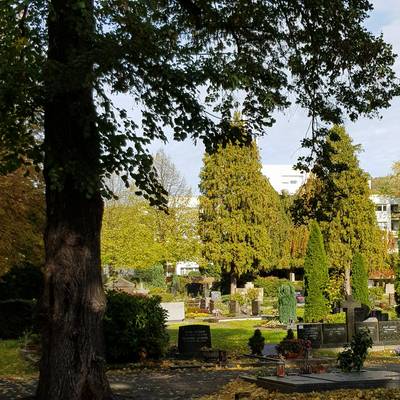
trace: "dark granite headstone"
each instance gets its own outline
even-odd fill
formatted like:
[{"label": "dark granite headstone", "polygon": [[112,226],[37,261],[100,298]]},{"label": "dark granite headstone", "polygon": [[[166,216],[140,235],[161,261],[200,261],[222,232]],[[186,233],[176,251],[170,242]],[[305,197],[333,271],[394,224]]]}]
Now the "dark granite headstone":
[{"label": "dark granite headstone", "polygon": [[389,321],[389,314],[387,313],[382,313],[381,316],[381,321]]},{"label": "dark granite headstone", "polygon": [[321,347],[322,339],[322,324],[318,323],[314,323],[316,324],[298,324],[297,327],[297,337],[301,339],[305,339],[311,341],[312,348],[317,348]]},{"label": "dark granite headstone", "polygon": [[381,343],[390,344],[400,344],[400,322],[398,321],[382,321],[380,322],[379,323],[379,335],[380,341]]},{"label": "dark granite headstone", "polygon": [[370,313],[370,309],[367,305],[363,304],[362,304],[360,308],[357,308],[354,310],[355,314],[355,322],[361,322],[368,318],[368,317]]},{"label": "dark granite headstone", "polygon": [[333,345],[337,344],[339,346],[347,342],[347,333],[346,324],[341,324],[337,323],[339,324],[323,324],[323,343],[326,344]]},{"label": "dark granite headstone", "polygon": [[179,353],[188,355],[192,354],[196,354],[200,352],[201,348],[211,348],[211,338],[210,327],[207,325],[188,325],[184,326],[180,326],[178,336],[178,345]]},{"label": "dark granite headstone", "polygon": [[382,312],[381,310],[372,310],[370,314],[370,317],[377,318],[379,322],[381,320],[381,316]]},{"label": "dark granite headstone", "polygon": [[356,323],[356,332],[358,332],[361,327],[366,327],[369,329],[372,340],[374,344],[377,344],[379,341],[379,335],[378,322],[358,322],[360,323]]}]

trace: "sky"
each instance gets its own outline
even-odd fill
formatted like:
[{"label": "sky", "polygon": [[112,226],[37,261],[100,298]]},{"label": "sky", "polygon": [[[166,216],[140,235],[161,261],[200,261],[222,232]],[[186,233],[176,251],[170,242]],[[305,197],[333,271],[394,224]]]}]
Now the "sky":
[{"label": "sky", "polygon": [[[361,144],[363,151],[359,154],[360,166],[373,177],[386,175],[390,173],[392,164],[400,159],[400,140],[399,136],[400,124],[400,97],[393,100],[390,108],[382,111],[380,118],[371,119],[361,118],[356,123],[346,122],[345,127],[355,144]],[[309,124],[305,111],[295,105],[283,112],[275,113],[276,122],[274,126],[266,131],[264,136],[258,139],[262,164],[295,164],[301,152],[300,141],[305,137]],[[196,146],[189,140],[182,142],[169,141],[166,145],[155,141],[150,147],[150,151],[154,152],[162,148],[172,160],[194,193],[198,193],[199,174],[202,164],[202,159],[204,152],[204,148],[199,142]],[[400,54],[400,0],[373,0],[374,9],[366,23],[367,28],[376,35],[382,33],[386,42],[391,43],[396,54]],[[396,74],[400,77],[400,56],[395,65]]]}]

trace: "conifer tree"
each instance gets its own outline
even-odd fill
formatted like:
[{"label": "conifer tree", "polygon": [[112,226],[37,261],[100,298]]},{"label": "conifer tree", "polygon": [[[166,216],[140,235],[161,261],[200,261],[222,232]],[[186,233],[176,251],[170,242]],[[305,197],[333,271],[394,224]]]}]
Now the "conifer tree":
[{"label": "conifer tree", "polygon": [[312,176],[303,188],[295,202],[294,209],[295,220],[297,224],[305,223],[312,218],[319,222],[323,235],[330,266],[334,269],[336,274],[346,274],[346,292],[350,293],[350,273],[353,256],[357,251],[363,254],[368,263],[369,269],[380,269],[384,266],[383,255],[383,242],[382,235],[377,225],[374,206],[369,197],[370,193],[367,174],[360,168],[356,153],[359,151],[359,146],[353,144],[351,139],[343,127],[336,126],[330,130],[318,156],[312,171]]},{"label": "conifer tree", "polygon": [[291,321],[296,321],[296,300],[294,287],[288,283],[286,284],[282,284],[278,289],[278,309],[279,321],[284,324],[288,324]]},{"label": "conifer tree", "polygon": [[[220,267],[222,272],[228,274],[231,279],[231,292],[235,291],[237,278],[248,272],[257,272],[262,269],[267,270],[277,265],[282,257],[282,245],[285,239],[288,220],[280,203],[278,195],[261,172],[261,165],[256,143],[252,142],[247,145],[240,145],[236,143],[229,143],[225,145],[219,145],[215,152],[204,155],[204,164],[201,174],[200,192],[200,236],[203,243],[203,255],[206,260]],[[234,120],[233,126],[240,126],[239,116]]]},{"label": "conifer tree", "polygon": [[328,263],[321,232],[317,222],[312,221],[310,225],[310,233],[304,265],[305,281],[305,301],[304,318],[306,322],[317,322],[326,317],[329,312],[328,300],[325,296],[325,291],[329,280],[328,271]]},{"label": "conifer tree", "polygon": [[353,258],[351,270],[351,276],[352,292],[353,298],[359,301],[363,304],[368,305],[370,304],[368,290],[368,273],[367,268],[365,264],[364,258],[360,252],[356,252]]}]

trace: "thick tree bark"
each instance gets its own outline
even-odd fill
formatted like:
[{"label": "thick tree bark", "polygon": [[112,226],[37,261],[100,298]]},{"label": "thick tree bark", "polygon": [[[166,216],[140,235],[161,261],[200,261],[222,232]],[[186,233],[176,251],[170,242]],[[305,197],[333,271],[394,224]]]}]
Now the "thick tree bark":
[{"label": "thick tree bark", "polygon": [[346,266],[345,269],[345,282],[344,280],[345,288],[345,294],[347,295],[351,295],[351,271],[349,266]]},{"label": "thick tree bark", "polygon": [[42,355],[37,400],[108,400],[113,398],[104,371],[102,321],[105,308],[105,297],[102,286],[100,262],[100,235],[103,205],[100,193],[100,174],[99,161],[100,149],[99,136],[95,126],[95,110],[92,91],[92,64],[87,56],[90,50],[93,30],[93,12],[91,0],[52,0],[50,6],[49,25],[49,69],[46,78],[45,137],[44,143],[45,155],[44,171],[46,184],[47,225],[45,235],[46,263],[44,296],[42,300],[41,316],[43,325],[42,334]]}]

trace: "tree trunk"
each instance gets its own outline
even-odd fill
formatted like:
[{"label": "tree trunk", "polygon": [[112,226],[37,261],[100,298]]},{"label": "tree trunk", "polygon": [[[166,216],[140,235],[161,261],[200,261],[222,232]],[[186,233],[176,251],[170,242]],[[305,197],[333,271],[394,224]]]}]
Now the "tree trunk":
[{"label": "tree trunk", "polygon": [[351,295],[351,274],[350,267],[346,266],[348,267],[345,267],[345,283],[344,281],[345,287],[345,294],[347,295]]},{"label": "tree trunk", "polygon": [[231,274],[230,277],[230,294],[234,294],[236,293],[237,285],[237,277],[233,274]]},{"label": "tree trunk", "polygon": [[46,77],[45,132],[44,146],[45,154],[44,171],[46,186],[47,225],[45,235],[46,262],[45,271],[45,288],[41,306],[42,330],[42,355],[37,400],[108,400],[113,398],[104,370],[102,321],[106,303],[102,285],[100,259],[100,235],[103,207],[100,191],[100,140],[95,124],[95,110],[92,91],[92,64],[88,58],[93,32],[93,6],[90,0],[53,0],[49,6],[50,12],[48,23],[49,41],[48,56],[49,62]]}]

